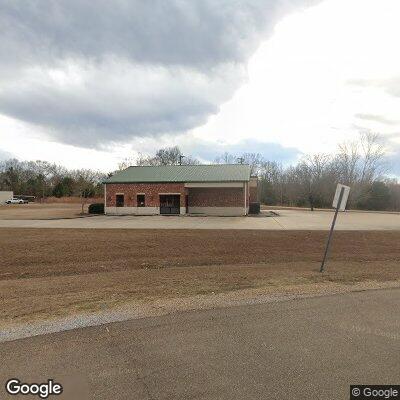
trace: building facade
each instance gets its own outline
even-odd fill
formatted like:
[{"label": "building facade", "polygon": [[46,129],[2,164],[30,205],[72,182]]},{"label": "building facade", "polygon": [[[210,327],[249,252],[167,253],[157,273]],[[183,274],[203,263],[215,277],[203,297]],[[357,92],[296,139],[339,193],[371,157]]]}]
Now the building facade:
[{"label": "building facade", "polygon": [[198,165],[131,167],[119,172],[104,182],[105,208],[105,213],[111,215],[148,215],[187,214],[233,216],[247,215],[250,202],[257,202],[257,178],[250,177],[250,167],[246,165],[233,165]]}]

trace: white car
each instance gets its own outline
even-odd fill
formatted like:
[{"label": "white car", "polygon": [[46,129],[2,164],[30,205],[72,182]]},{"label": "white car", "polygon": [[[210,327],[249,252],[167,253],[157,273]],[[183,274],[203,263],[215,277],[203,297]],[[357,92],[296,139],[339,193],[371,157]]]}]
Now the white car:
[{"label": "white car", "polygon": [[6,204],[27,204],[28,202],[29,201],[17,198],[12,198],[14,199],[10,199],[6,201]]}]

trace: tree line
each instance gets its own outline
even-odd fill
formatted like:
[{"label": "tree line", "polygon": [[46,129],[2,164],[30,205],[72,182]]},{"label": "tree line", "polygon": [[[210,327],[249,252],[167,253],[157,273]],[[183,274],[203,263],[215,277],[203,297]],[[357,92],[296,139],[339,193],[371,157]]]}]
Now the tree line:
[{"label": "tree line", "polygon": [[[355,209],[400,211],[400,185],[397,179],[389,178],[390,166],[385,163],[385,151],[379,135],[367,132],[360,134],[358,140],[341,143],[333,154],[320,154],[304,155],[295,165],[285,166],[275,161],[267,160],[259,153],[242,153],[234,154],[226,152],[215,158],[214,163],[221,164],[247,164],[251,166],[251,173],[259,177],[259,198],[262,204],[273,205],[316,208],[330,208],[337,183],[341,183],[351,187],[351,193],[348,203],[348,208]],[[143,156],[127,159],[118,166],[123,169],[130,165],[159,165],[202,164],[192,156],[182,158],[183,154],[179,147],[175,146],[158,150],[154,156]]]},{"label": "tree line", "polygon": [[236,159],[251,166],[253,174],[259,176],[259,192],[260,200],[263,204],[301,207],[320,208],[330,208],[337,183],[341,183],[351,187],[351,192],[347,207],[353,209],[376,210],[389,210],[400,211],[400,185],[397,179],[389,178],[390,166],[385,161],[385,151],[378,134],[362,133],[357,140],[341,143],[334,154],[322,154],[304,155],[295,165],[285,167],[278,162],[266,160],[259,154],[249,153],[238,155],[225,154],[214,160],[219,163],[231,162]]},{"label": "tree line", "polygon": [[61,198],[62,197],[78,196],[83,198],[94,197],[98,197],[103,195],[102,181],[105,179],[106,175],[100,172],[87,169],[83,169],[69,170],[54,163],[50,163],[46,161],[20,161],[16,159],[10,159],[0,163],[0,190],[6,190],[13,191],[15,195],[20,195],[35,196],[36,198],[41,199],[52,196]]},{"label": "tree line", "polygon": [[[352,187],[348,207],[354,209],[400,211],[400,185],[397,179],[389,179],[390,166],[386,165],[384,148],[377,134],[362,133],[357,140],[340,144],[333,154],[316,154],[303,156],[295,165],[285,166],[275,161],[266,160],[261,154],[244,152],[239,154],[224,153],[214,159],[214,163],[240,163],[251,165],[251,174],[259,176],[259,199],[263,204],[317,208],[330,208],[336,184],[341,183]],[[13,190],[15,194],[33,195],[39,198],[50,196],[63,197],[68,196],[99,197],[103,195],[102,181],[113,173],[106,174],[101,172],[84,169],[68,170],[61,166],[43,161],[20,161],[12,159],[0,163],[0,190]],[[158,149],[153,156],[139,154],[137,158],[128,158],[119,164],[119,169],[123,169],[131,165],[175,165],[202,164],[199,160],[189,155],[184,155],[178,146]]]}]

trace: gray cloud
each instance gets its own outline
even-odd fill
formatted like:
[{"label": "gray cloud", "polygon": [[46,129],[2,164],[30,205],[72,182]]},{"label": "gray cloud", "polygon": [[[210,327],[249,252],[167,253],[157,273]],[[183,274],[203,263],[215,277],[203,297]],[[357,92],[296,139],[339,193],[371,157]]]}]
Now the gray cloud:
[{"label": "gray cloud", "polygon": [[[135,136],[143,137],[169,133],[179,133],[206,122],[207,115],[218,110],[219,103],[227,99],[233,93],[235,77],[241,79],[241,70],[225,66],[219,71],[215,69],[212,79],[202,73],[177,67],[173,71],[164,67],[145,68],[120,61],[106,61],[97,67],[75,64],[73,68],[75,72],[68,73],[63,77],[64,71],[60,70],[61,82],[57,81],[48,73],[41,71],[30,71],[18,82],[5,82],[0,90],[0,109],[5,113],[19,119],[51,129],[51,136],[67,143],[88,147],[109,141],[120,141]],[[64,84],[63,80],[68,80],[68,84]],[[79,78],[74,82],[75,75]]]},{"label": "gray cloud", "polygon": [[373,87],[383,89],[387,93],[391,95],[396,97],[400,97],[400,76],[396,76],[388,79],[355,79],[348,81],[348,84],[361,87]]},{"label": "gray cloud", "polygon": [[95,2],[87,0],[48,1],[45,8],[40,0],[32,0],[23,4],[15,1],[6,1],[0,8],[0,23],[3,28],[0,49],[1,58],[13,61],[25,62],[27,56],[32,60],[38,60],[47,62],[67,57],[80,57],[98,59],[105,55],[112,55],[143,63],[151,63],[190,65],[212,65],[227,61],[242,61],[254,48],[257,42],[257,36],[266,28],[265,19],[273,17],[277,11],[278,1],[247,0],[243,1],[227,0],[192,0],[188,1],[170,0],[129,1],[125,0],[99,0]]},{"label": "gray cloud", "polygon": [[176,134],[205,123],[209,115],[216,113],[223,102],[228,100],[246,77],[245,62],[279,17],[299,6],[312,4],[318,0],[172,0],[167,2],[163,0],[135,1],[130,0],[100,1],[81,0],[47,1],[45,8],[39,0],[22,3],[9,0],[0,4],[0,113],[44,128],[53,139],[66,143],[89,147],[94,147],[109,142],[122,142],[134,137],[155,136],[168,133]]},{"label": "gray cloud", "polygon": [[355,117],[363,120],[377,122],[387,125],[399,125],[400,121],[394,120],[389,119],[381,115],[357,113],[356,115],[355,113]]},{"label": "gray cloud", "polygon": [[374,85],[378,87],[382,88],[388,93],[396,97],[400,97],[400,76],[396,76],[389,79],[385,79],[374,81]]}]

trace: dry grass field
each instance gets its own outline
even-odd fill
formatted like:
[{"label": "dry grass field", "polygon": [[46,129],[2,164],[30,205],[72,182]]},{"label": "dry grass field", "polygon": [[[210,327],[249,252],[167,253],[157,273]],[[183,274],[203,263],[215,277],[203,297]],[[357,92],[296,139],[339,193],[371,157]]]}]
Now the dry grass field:
[{"label": "dry grass field", "polygon": [[[47,219],[70,218],[75,218],[79,216],[82,210],[81,203],[30,203],[28,204],[20,204],[4,205],[0,206],[0,220],[32,220],[41,219],[45,220]],[[84,207],[84,212],[87,213],[88,206],[87,203]]]},{"label": "dry grass field", "polygon": [[0,324],[7,324],[97,310],[133,302],[147,302],[156,299],[181,298],[196,295],[223,293],[248,289],[262,290],[266,293],[284,293],[294,289],[304,291],[311,285],[352,285],[361,283],[400,282],[400,231],[336,231],[326,273],[317,272],[328,232],[312,231],[146,230],[2,229],[0,234],[0,246],[2,253],[0,268],[0,301],[1,311]]}]

